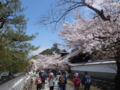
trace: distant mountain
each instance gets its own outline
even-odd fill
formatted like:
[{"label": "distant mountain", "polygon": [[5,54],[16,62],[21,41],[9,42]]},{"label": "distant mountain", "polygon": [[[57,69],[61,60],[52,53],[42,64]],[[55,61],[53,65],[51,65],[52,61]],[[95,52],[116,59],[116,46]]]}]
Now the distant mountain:
[{"label": "distant mountain", "polygon": [[40,53],[38,54],[48,55],[52,55],[55,50],[56,53],[60,53],[60,49],[56,48],[50,48],[52,49],[47,49],[43,51]]}]

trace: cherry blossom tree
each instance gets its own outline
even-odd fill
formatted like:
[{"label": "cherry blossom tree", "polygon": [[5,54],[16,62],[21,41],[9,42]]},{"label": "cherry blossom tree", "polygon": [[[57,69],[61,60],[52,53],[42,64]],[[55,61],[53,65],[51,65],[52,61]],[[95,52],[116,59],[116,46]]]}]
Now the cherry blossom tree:
[{"label": "cherry blossom tree", "polygon": [[65,59],[60,60],[61,55],[54,52],[53,51],[53,55],[40,55],[36,56],[36,65],[38,68],[45,69],[49,69],[47,68],[51,69],[55,69],[56,71],[60,70],[64,70],[68,68],[67,63],[68,65],[68,58],[63,58]]},{"label": "cherry blossom tree", "polygon": [[[66,22],[63,26],[63,29],[61,30],[59,35],[67,38],[63,38],[63,39],[66,43],[66,46],[70,47],[77,47],[83,51],[83,52],[97,50],[101,51],[101,53],[105,53],[105,55],[116,60],[117,70],[117,74],[115,78],[115,86],[116,84],[115,90],[119,90],[120,86],[120,45],[120,5],[120,1],[118,0],[100,0],[99,4],[98,1],[99,0],[56,0],[55,7],[51,7],[53,8],[50,10],[50,13],[48,12],[48,15],[42,15],[39,21],[39,24],[45,25],[49,25],[50,24],[55,23],[55,26],[58,26],[58,24],[61,20],[65,20],[65,19],[69,12],[77,8],[81,9],[79,10],[86,8],[86,7],[90,9],[88,10],[93,10],[95,13],[93,15],[89,14],[93,17],[90,19],[84,19],[84,18],[81,13],[81,15],[75,13],[76,17],[75,16],[76,21],[75,22],[71,24]],[[99,9],[95,6],[99,6]],[[104,50],[103,48],[104,45]],[[85,11],[84,13],[86,13]]]},{"label": "cherry blossom tree", "polygon": [[[103,20],[99,17],[97,17],[93,19],[87,19],[83,18],[77,11],[75,13],[74,11],[76,21],[72,23],[65,22],[63,25],[63,29],[60,30],[60,34],[57,34],[62,37],[64,38],[62,38],[66,44],[67,47],[72,48],[76,47],[80,49],[83,53],[86,52],[90,52],[90,53],[95,50],[99,50],[102,54],[106,55],[106,57],[110,59],[114,59],[116,60],[117,68],[117,74],[115,78],[116,89],[114,90],[118,90],[119,86],[120,86],[118,82],[120,82],[120,76],[119,78],[120,70],[120,48],[119,50],[120,46],[120,18],[118,18],[117,17],[117,21],[105,21]],[[114,10],[114,6],[112,3],[111,6],[112,9],[112,5]],[[114,17],[110,19],[113,20],[116,18]],[[115,13],[114,11],[113,13]],[[116,16],[118,17],[118,15]]]}]

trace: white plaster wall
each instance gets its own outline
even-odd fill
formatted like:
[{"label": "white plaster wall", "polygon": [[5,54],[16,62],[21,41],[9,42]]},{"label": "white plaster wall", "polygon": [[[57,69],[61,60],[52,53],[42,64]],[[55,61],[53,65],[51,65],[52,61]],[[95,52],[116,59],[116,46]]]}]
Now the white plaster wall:
[{"label": "white plaster wall", "polygon": [[87,71],[100,72],[112,73],[116,73],[116,64],[114,63],[107,63],[109,64],[105,63],[107,64],[95,64],[89,65],[91,64],[87,65],[83,65],[71,66],[71,70],[83,71]]}]

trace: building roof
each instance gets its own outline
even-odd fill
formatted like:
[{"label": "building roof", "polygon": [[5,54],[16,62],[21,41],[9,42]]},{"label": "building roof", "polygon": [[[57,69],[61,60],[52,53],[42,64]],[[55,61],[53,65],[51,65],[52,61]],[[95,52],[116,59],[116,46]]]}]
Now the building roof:
[{"label": "building roof", "polygon": [[60,58],[59,60],[61,60],[65,58],[69,59],[70,58],[74,57],[80,53],[80,50],[78,50],[73,52],[72,52]]},{"label": "building roof", "polygon": [[96,61],[84,62],[73,64],[69,64],[69,66],[80,66],[83,65],[81,66],[86,65],[92,65],[103,64],[116,63],[116,61],[112,59],[108,59],[110,60],[104,60]]}]

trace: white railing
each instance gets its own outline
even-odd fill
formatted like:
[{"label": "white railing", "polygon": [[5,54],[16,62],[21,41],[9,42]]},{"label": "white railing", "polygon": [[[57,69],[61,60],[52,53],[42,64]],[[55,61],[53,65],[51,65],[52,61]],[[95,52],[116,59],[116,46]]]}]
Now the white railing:
[{"label": "white railing", "polygon": [[21,75],[7,82],[2,84],[1,86],[0,84],[0,90],[21,90],[22,89],[24,85],[30,77],[30,76]]}]

